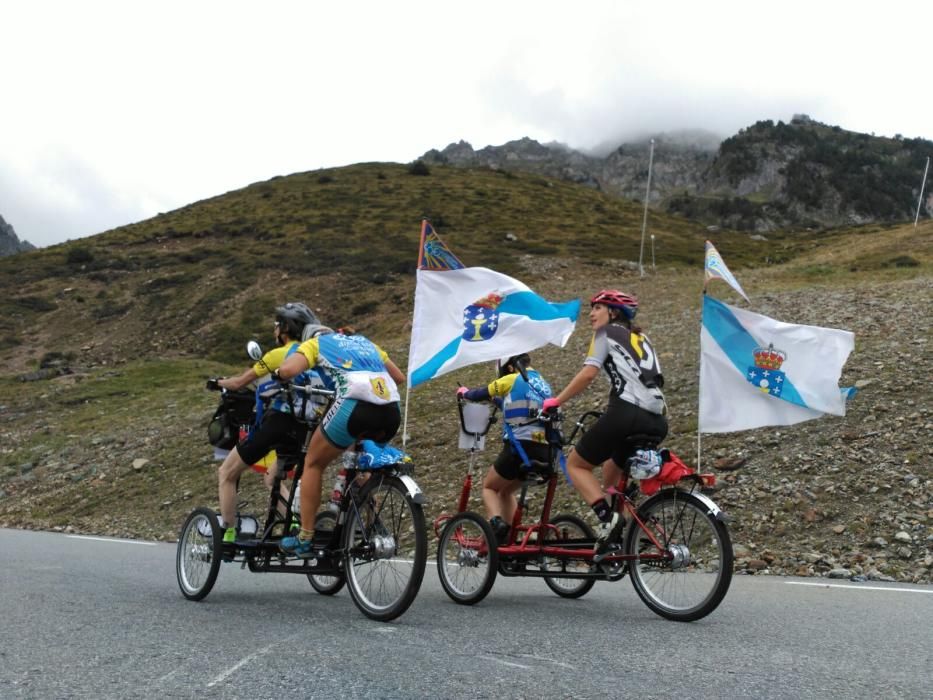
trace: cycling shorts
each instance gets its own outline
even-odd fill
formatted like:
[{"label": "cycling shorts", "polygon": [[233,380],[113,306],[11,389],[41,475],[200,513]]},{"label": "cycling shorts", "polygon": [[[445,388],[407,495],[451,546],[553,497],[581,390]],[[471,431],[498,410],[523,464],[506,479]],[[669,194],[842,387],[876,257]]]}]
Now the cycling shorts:
[{"label": "cycling shorts", "polygon": [[618,467],[624,467],[628,459],[639,446],[625,441],[627,436],[639,434],[654,436],[659,443],[666,437],[668,430],[667,420],[664,416],[653,413],[627,402],[618,402],[610,405],[596,423],[576,442],[575,451],[589,464],[599,466],[610,456]]},{"label": "cycling shorts", "polygon": [[321,422],[320,428],[325,438],[337,448],[346,448],[354,444],[357,440],[370,439],[379,443],[388,442],[397,432],[401,422],[401,415],[398,402],[383,404],[373,404],[358,399],[346,398],[338,398],[333,403]]},{"label": "cycling shorts", "polygon": [[[503,478],[509,480],[522,479],[529,471],[523,464],[522,460],[510,442],[505,441],[502,448],[493,465],[496,472]],[[520,443],[529,459],[549,464],[548,469],[540,468],[533,469],[530,473],[538,474],[542,476],[549,476],[552,471],[550,464],[550,447],[546,444],[523,439]]]},{"label": "cycling shorts", "polygon": [[298,453],[302,446],[307,429],[304,425],[295,420],[291,415],[275,410],[268,410],[263,417],[261,424],[256,428],[243,440],[237,444],[236,449],[241,459],[247,464],[254,464],[264,457],[267,453],[274,449],[278,452],[291,453]]}]

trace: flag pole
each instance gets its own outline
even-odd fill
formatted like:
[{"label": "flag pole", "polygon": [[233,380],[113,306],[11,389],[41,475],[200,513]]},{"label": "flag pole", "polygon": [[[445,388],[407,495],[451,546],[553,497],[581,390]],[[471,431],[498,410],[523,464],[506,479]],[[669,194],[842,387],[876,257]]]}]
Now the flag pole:
[{"label": "flag pole", "polygon": [[924,190],[928,172],[930,162],[930,158],[928,155],[926,162],[924,173],[921,185],[920,195],[918,199],[918,203],[917,208],[914,225],[915,229],[918,223],[920,210],[921,208]]},{"label": "flag pole", "polygon": [[652,137],[650,141],[650,150],[648,172],[646,192],[646,196],[644,204],[644,211],[640,250],[639,261],[639,266],[640,276],[644,277],[643,257],[644,255],[645,235],[647,223],[648,207],[650,196],[651,174],[652,170],[654,146],[655,141]]},{"label": "flag pole", "polygon": [[402,448],[405,449],[408,437],[407,427],[408,423],[408,412],[410,389],[410,378],[406,383],[406,387],[403,424],[402,439]]},{"label": "flag pole", "polygon": [[[404,451],[408,438],[408,414],[411,384],[411,366],[409,365],[406,377],[406,389],[403,415],[402,438],[402,446]],[[422,217],[419,244],[419,249],[417,267],[419,270],[423,263],[426,227],[429,223],[428,217]],[[415,309],[415,300],[413,300],[411,319],[412,329],[412,333],[414,333]],[[409,354],[409,363],[411,362],[411,345],[410,343]],[[417,292],[417,278],[416,280],[415,295]]]}]

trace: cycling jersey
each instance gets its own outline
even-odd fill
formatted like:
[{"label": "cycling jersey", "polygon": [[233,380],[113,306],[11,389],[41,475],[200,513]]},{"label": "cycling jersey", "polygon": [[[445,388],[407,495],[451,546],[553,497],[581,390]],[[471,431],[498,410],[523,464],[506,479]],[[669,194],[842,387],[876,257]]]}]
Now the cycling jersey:
[{"label": "cycling jersey", "polygon": [[310,368],[317,369],[326,388],[335,391],[338,398],[352,398],[376,404],[385,404],[399,401],[398,388],[386,369],[387,353],[362,335],[350,336],[336,333],[315,337],[302,343],[297,350],[307,358]]},{"label": "cycling jersey", "polygon": [[[256,363],[253,367],[254,372],[261,377],[274,371],[280,367],[286,358],[298,351],[299,345],[298,341],[290,341],[284,345],[275,348],[264,355],[261,361]],[[320,414],[327,403],[327,399],[317,396],[307,396],[298,393],[294,398],[295,402],[295,410],[300,418],[310,419],[316,414]],[[312,386],[318,388],[325,388],[322,379],[316,370],[308,369],[292,379],[292,383],[299,386]],[[289,414],[293,412],[286,395],[278,394],[269,407],[273,410]],[[258,384],[257,393],[259,398],[267,389],[278,389],[279,385],[275,379]],[[262,405],[257,397],[257,420],[261,417]]]},{"label": "cycling jersey", "polygon": [[[487,392],[502,409],[505,421],[515,440],[528,440],[541,443],[546,443],[544,424],[536,420],[544,399],[552,397],[551,387],[543,377],[533,369],[526,369],[527,381],[518,373],[509,374],[495,380],[488,385]],[[504,439],[508,439],[508,432],[504,427]]]},{"label": "cycling jersey", "polygon": [[647,337],[643,334],[634,332],[621,323],[611,323],[595,331],[584,364],[605,369],[611,383],[609,403],[610,407],[624,401],[658,415],[664,414],[665,402],[661,389],[663,380],[658,358]]}]

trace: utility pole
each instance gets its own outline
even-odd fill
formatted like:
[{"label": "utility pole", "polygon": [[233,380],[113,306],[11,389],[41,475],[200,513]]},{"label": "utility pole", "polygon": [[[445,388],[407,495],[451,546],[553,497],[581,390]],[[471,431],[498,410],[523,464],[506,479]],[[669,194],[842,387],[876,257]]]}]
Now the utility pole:
[{"label": "utility pole", "polygon": [[921,185],[920,196],[918,202],[914,225],[916,229],[918,223],[920,210],[921,208],[926,180],[930,162],[930,158],[928,155],[926,162],[924,173]]},{"label": "utility pole", "polygon": [[644,213],[639,260],[640,277],[644,277],[643,256],[644,251],[645,235],[647,223],[648,206],[650,195],[651,176],[653,161],[653,154],[655,141],[652,137],[650,141],[650,150],[648,172],[646,194],[644,205]]}]

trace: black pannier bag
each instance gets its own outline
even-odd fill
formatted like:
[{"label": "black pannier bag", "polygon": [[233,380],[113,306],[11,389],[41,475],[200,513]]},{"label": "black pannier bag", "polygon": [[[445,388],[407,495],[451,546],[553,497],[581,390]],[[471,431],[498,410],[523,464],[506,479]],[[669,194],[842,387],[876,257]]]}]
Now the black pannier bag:
[{"label": "black pannier bag", "polygon": [[208,426],[208,441],[212,446],[222,449],[231,449],[239,442],[240,426],[250,427],[253,423],[255,414],[255,396],[252,390],[240,390],[222,392],[219,404]]}]

